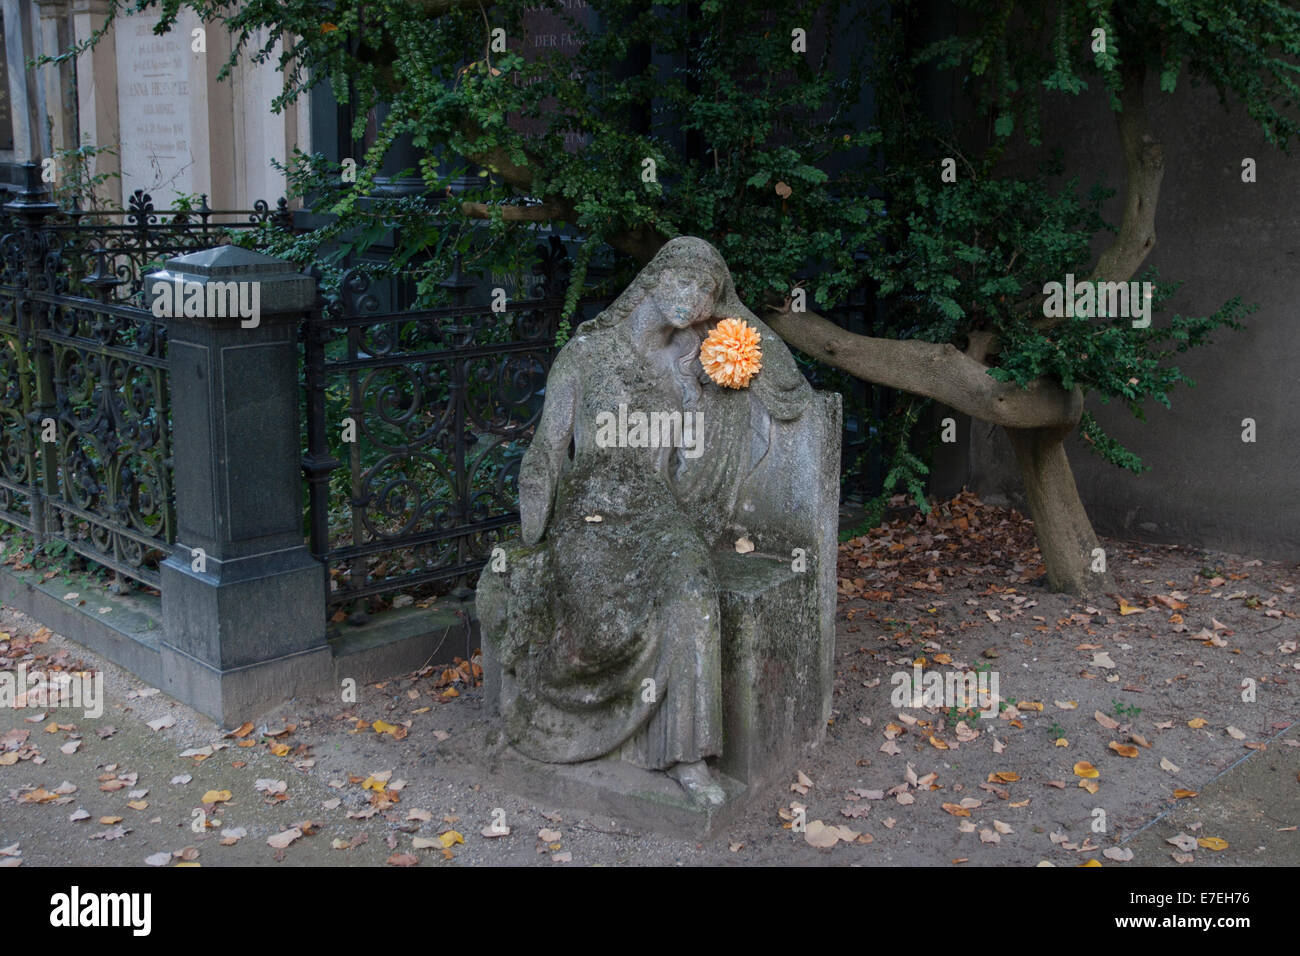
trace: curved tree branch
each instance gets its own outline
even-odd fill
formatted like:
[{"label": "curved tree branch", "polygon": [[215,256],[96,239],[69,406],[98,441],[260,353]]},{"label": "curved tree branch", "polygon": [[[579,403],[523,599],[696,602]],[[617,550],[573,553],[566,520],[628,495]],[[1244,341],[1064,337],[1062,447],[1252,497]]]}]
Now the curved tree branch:
[{"label": "curved tree branch", "polygon": [[1126,168],[1125,207],[1120,230],[1110,247],[1101,255],[1089,281],[1126,282],[1135,274],[1155,244],[1155,216],[1164,170],[1163,146],[1154,138],[1148,118],[1144,94],[1146,71],[1144,66],[1138,65],[1124,70],[1124,83],[1121,99],[1122,110],[1116,116]]},{"label": "curved tree branch", "polygon": [[[466,153],[465,158],[497,175],[505,184],[521,192],[528,193],[532,186],[534,178],[531,166],[532,158],[525,154],[525,165],[518,164],[511,158],[510,151],[502,145],[479,151]],[[472,120],[467,119],[460,125],[463,134],[471,144],[484,134],[480,126]]]},{"label": "curved tree branch", "polygon": [[[1155,139],[1150,126],[1144,93],[1147,72],[1144,65],[1135,64],[1124,67],[1120,110],[1116,118],[1126,169],[1123,219],[1115,239],[1101,255],[1087,282],[1127,282],[1134,276],[1156,243],[1155,218],[1165,166],[1163,145]],[[1043,317],[1034,322],[1036,329],[1046,329],[1061,323],[1065,319]],[[1042,303],[1040,295],[1032,301]]]},{"label": "curved tree branch", "polygon": [[501,211],[502,217],[505,221],[542,222],[560,219],[568,219],[572,214],[572,207],[562,202],[554,201],[531,205],[503,204],[493,204],[466,201],[461,203],[461,211],[472,218],[483,219],[491,218],[492,210],[497,209]]},{"label": "curved tree branch", "polygon": [[814,313],[771,309],[763,320],[788,343],[814,358],[864,380],[930,398],[980,420],[1011,428],[1074,428],[1083,411],[1083,398],[1080,389],[1067,390],[1043,378],[1025,388],[997,381],[988,374],[988,367],[950,344],[875,338],[852,333]]}]

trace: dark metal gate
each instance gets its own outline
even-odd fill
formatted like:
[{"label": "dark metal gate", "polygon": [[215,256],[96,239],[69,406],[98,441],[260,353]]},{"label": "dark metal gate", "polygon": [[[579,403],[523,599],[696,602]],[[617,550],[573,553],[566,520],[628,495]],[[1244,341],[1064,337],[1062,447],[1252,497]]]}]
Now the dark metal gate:
[{"label": "dark metal gate", "polygon": [[303,466],[308,483],[311,549],[328,566],[331,607],[379,594],[427,592],[436,584],[468,583],[489,558],[493,546],[518,522],[517,483],[519,464],[538,418],[563,304],[563,292],[555,250],[540,250],[550,267],[531,288],[532,298],[505,303],[503,311],[462,302],[469,286],[456,272],[446,284],[460,301],[451,307],[381,313],[366,276],[354,269],[344,276],[341,294],[308,322],[304,337],[308,447]]},{"label": "dark metal gate", "polygon": [[27,165],[27,186],[0,217],[0,520],[30,531],[39,542],[61,541],[77,553],[119,573],[157,587],[161,581],[157,565],[175,540],[166,331],[164,323],[138,305],[148,268],[166,258],[229,241],[230,231],[255,227],[269,221],[288,222],[283,201],[275,214],[262,202],[254,210],[221,212],[207,209],[155,211],[149,196],[137,192],[128,209],[93,213],[63,210],[50,200],[35,165]]}]

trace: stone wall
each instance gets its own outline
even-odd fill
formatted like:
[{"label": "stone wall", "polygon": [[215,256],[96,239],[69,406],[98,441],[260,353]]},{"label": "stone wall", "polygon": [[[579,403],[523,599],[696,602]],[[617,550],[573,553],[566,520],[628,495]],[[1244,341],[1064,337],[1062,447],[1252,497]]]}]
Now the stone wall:
[{"label": "stone wall", "polygon": [[[1260,305],[1241,332],[1223,331],[1211,345],[1178,357],[1182,367],[1199,385],[1172,392],[1172,411],[1148,402],[1146,423],[1136,421],[1124,407],[1090,400],[1089,409],[1113,435],[1142,457],[1151,470],[1140,477],[1106,464],[1076,438],[1068,447],[1081,494],[1099,533],[1157,542],[1174,542],[1283,560],[1300,560],[1300,416],[1294,404],[1300,357],[1294,302],[1300,295],[1300,225],[1290,205],[1300,188],[1300,162],[1269,146],[1239,107],[1224,111],[1212,89],[1190,89],[1182,80],[1175,95],[1160,93],[1153,77],[1147,92],[1155,134],[1165,145],[1166,169],[1157,218],[1157,244],[1148,260],[1165,280],[1182,280],[1180,292],[1152,320],[1158,326],[1174,313],[1209,314],[1235,294]],[[1077,110],[1060,110],[1051,116],[1046,140],[1064,145],[1068,175],[1078,174],[1085,188],[1103,171],[1111,188],[1122,188],[1123,168],[1113,116],[1102,97],[1090,94]],[[947,489],[964,481],[987,498],[1024,503],[1011,449],[1000,429],[965,421],[960,435],[967,454],[948,455],[935,481]],[[1257,183],[1242,183],[1242,159],[1256,159]],[[1243,420],[1256,421],[1257,442],[1242,442]],[[1121,219],[1118,195],[1103,210],[1109,222]],[[1020,159],[1028,168],[1036,158],[1025,153]]]}]

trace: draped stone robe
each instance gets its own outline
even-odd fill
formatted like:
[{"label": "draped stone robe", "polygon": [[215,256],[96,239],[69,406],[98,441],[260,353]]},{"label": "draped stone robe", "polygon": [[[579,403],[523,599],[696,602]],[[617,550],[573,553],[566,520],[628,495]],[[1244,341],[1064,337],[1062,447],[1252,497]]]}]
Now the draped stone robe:
[{"label": "draped stone robe", "polygon": [[[665,769],[722,753],[721,632],[716,552],[733,549],[750,518],[777,541],[809,547],[807,532],[792,534],[807,525],[798,474],[789,457],[801,452],[799,421],[813,394],[784,344],[739,301],[725,264],[708,243],[687,236],[671,241],[615,305],[580,329],[558,355],[548,376],[544,409],[518,476],[523,547],[511,552],[512,573],[483,575],[478,603],[501,670],[500,707],[507,737],[520,752],[544,762],[572,763],[613,754],[647,769]],[[706,269],[722,281],[712,322],[677,330],[663,355],[677,356],[675,374],[635,350],[627,316],[667,270],[683,263]],[[630,410],[704,414],[703,454],[693,459],[672,448],[601,447],[595,442],[598,415],[616,412],[621,402]],[[698,348],[711,323],[739,315],[762,335],[763,369],[747,389],[729,389],[699,380]]]},{"label": "draped stone robe", "polygon": [[[520,689],[504,715],[510,737],[521,752],[547,762],[577,762],[622,749],[624,759],[655,770],[721,753],[721,660],[718,585],[711,554],[717,546],[733,546],[739,527],[731,520],[738,484],[765,446],[761,428],[767,416],[749,394],[704,386],[694,407],[684,407],[680,390],[644,365],[619,326],[573,339],[552,366],[538,434],[525,457],[519,478],[525,542],[538,538],[544,520],[551,616],[536,616],[545,633],[517,634],[502,659]],[[615,412],[621,402],[631,410],[702,411],[704,427],[703,454],[693,460],[674,448],[599,447],[595,441],[595,421],[602,412]]]}]

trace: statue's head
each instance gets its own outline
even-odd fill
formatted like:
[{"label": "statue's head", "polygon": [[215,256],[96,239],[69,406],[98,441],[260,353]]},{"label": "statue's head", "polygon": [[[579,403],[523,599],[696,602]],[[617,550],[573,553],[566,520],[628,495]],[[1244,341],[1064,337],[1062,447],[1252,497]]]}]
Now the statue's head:
[{"label": "statue's head", "polygon": [[654,267],[654,286],[650,292],[667,322],[678,329],[711,321],[718,316],[718,307],[730,287],[734,296],[729,269],[717,251],[706,241],[693,237],[678,237],[666,243],[656,255],[647,268]]},{"label": "statue's head", "polygon": [[613,326],[628,318],[647,297],[652,298],[667,322],[677,328],[685,328],[727,316],[736,316],[744,307],[739,303],[729,269],[717,250],[705,240],[694,237],[684,236],[669,240],[643,268],[621,296],[599,316],[578,330],[582,334]]},{"label": "statue's head", "polygon": [[655,285],[648,294],[652,298],[668,324],[681,329],[709,320],[714,316],[720,285],[719,281],[707,272],[690,267],[666,270],[659,275]]},{"label": "statue's head", "polygon": [[[695,326],[701,338],[708,332],[704,325],[726,318],[738,318],[758,329],[762,337],[763,371],[755,377],[750,390],[777,419],[791,419],[801,414],[811,397],[811,388],[798,369],[785,344],[740,301],[729,268],[719,252],[707,240],[683,235],[666,242],[623,292],[607,309],[575,330],[575,338],[616,327],[629,318],[648,297],[653,297],[665,320],[680,330]],[[693,369],[698,370],[698,361],[692,357]]]}]

